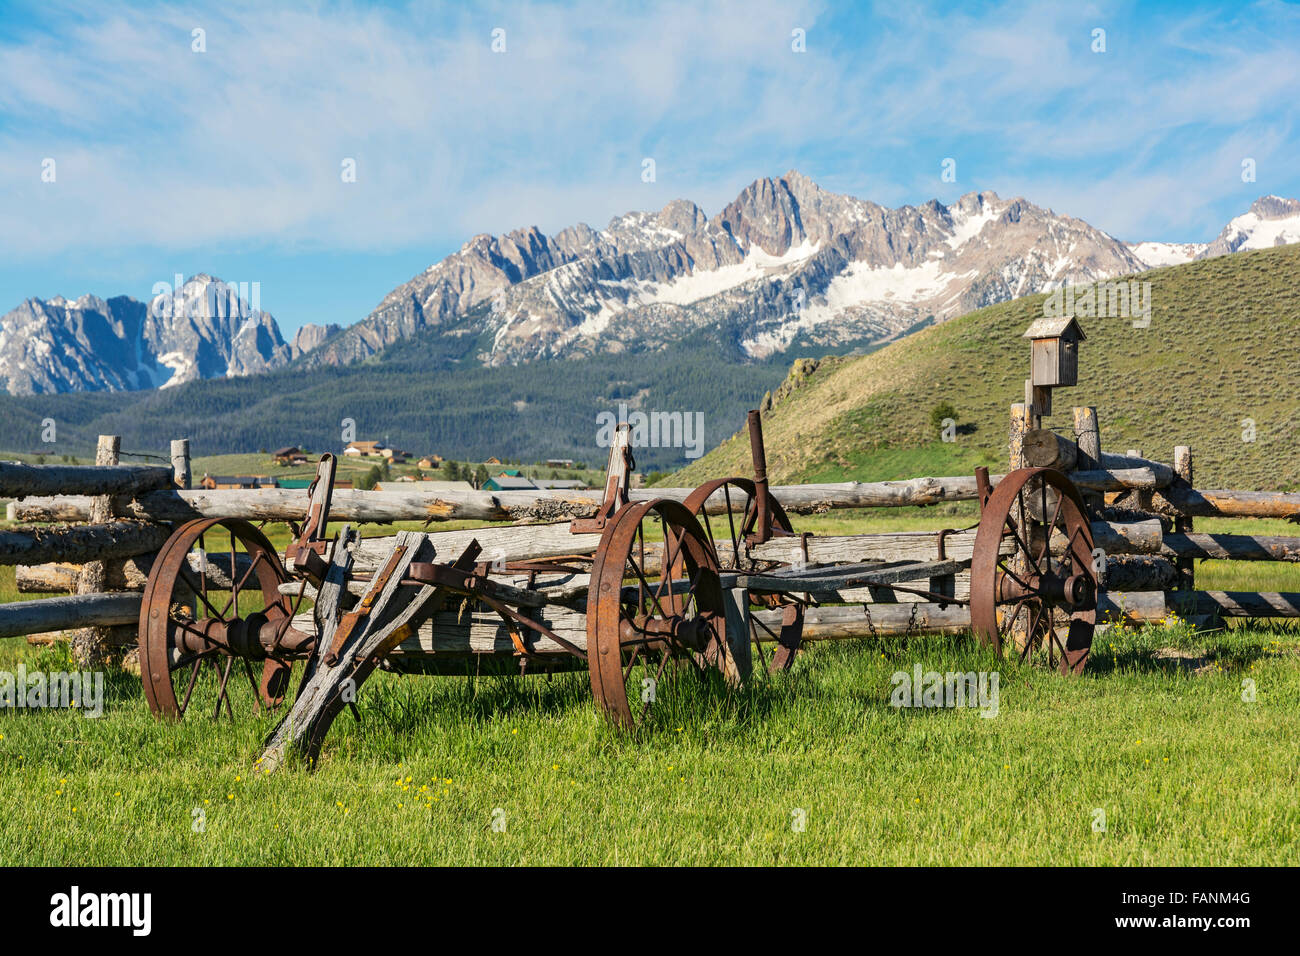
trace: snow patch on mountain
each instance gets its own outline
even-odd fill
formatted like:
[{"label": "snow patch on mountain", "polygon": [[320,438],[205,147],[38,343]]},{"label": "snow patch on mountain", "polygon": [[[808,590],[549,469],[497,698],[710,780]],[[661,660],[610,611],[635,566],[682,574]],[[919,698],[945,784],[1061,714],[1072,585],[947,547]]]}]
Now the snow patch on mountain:
[{"label": "snow patch on mountain", "polygon": [[1204,252],[1208,245],[1207,243],[1185,243],[1147,241],[1129,245],[1131,251],[1148,268],[1156,268],[1187,263],[1196,259]]}]

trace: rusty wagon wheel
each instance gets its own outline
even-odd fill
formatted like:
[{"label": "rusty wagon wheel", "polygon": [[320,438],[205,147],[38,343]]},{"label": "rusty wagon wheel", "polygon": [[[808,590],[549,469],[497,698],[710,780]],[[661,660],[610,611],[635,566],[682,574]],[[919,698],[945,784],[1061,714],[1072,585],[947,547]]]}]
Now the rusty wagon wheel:
[{"label": "rusty wagon wheel", "polygon": [[[748,544],[758,532],[759,509],[755,482],[749,479],[732,477],[709,481],[697,488],[683,500],[683,504],[700,522],[710,542],[714,547],[721,568],[752,573],[770,568],[775,562],[763,562],[748,556]],[[769,490],[766,505],[767,538],[793,534],[789,518]],[[706,508],[706,503],[715,498],[712,508]]]},{"label": "rusty wagon wheel", "polygon": [[[727,674],[730,657],[725,638],[725,613],[716,555],[694,516],[680,503],[665,499],[656,499],[625,506],[607,526],[593,564],[587,608],[587,649],[590,680],[594,698],[614,723],[631,730],[646,719],[660,692],[669,665],[686,661],[700,671],[712,666]],[[663,535],[660,542],[647,539]]]},{"label": "rusty wagon wheel", "polygon": [[[771,570],[780,563],[750,558],[748,545],[756,536],[764,538],[794,535],[791,522],[775,496],[766,491],[767,505],[760,517],[757,486],[752,479],[733,477],[709,481],[695,489],[682,503],[697,517],[715,551],[721,568],[751,573]],[[764,602],[767,606],[783,608],[783,622],[779,631],[773,631],[751,616],[751,640],[759,650],[760,658],[770,673],[790,669],[800,646],[804,614],[802,604],[773,598]],[[762,644],[771,642],[776,645],[770,662],[763,658]],[[766,533],[760,535],[759,520],[766,520]],[[712,507],[705,506],[712,499]]]},{"label": "rusty wagon wheel", "polygon": [[1072,483],[1060,472],[1045,468],[1018,469],[1002,479],[982,508],[971,568],[970,601],[972,627],[978,637],[1004,656],[1015,653],[1023,660],[1032,660],[1036,653],[1063,674],[1082,672],[1093,640],[1099,584],[1093,561],[1093,537],[1083,500]]},{"label": "rusty wagon wheel", "polygon": [[[166,542],[154,562],[142,599],[139,633],[141,670],[146,700],[154,716],[180,719],[190,708],[219,718],[222,708],[233,719],[237,701],[241,710],[257,710],[280,703],[288,686],[292,660],[308,656],[315,638],[290,626],[295,608],[278,587],[289,579],[272,544],[249,522],[236,519],[197,519],[180,526]],[[254,674],[253,663],[259,664],[260,678]]]}]

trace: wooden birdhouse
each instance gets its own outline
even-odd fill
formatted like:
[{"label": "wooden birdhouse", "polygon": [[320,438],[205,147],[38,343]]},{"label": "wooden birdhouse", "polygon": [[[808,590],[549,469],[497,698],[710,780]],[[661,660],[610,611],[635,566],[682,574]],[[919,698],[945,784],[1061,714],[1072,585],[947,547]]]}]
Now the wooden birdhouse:
[{"label": "wooden birdhouse", "polygon": [[1073,317],[1045,318],[1034,321],[1023,336],[1032,340],[1031,371],[1031,383],[1036,388],[1047,388],[1077,385],[1079,343],[1085,339],[1083,331]]}]

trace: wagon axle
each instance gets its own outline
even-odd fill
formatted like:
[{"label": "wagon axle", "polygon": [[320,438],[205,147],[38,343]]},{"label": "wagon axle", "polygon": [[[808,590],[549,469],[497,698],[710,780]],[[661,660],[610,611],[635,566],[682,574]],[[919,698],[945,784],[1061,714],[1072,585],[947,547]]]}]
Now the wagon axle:
[{"label": "wagon axle", "polygon": [[178,624],[171,643],[179,657],[215,653],[259,662],[271,658],[282,660],[299,660],[309,658],[315,650],[316,636],[289,626],[284,615],[254,612],[247,616],[226,620],[210,617],[199,619],[187,624]]},{"label": "wagon axle", "polygon": [[[670,651],[675,647],[700,652],[705,650],[713,642],[720,638],[713,620],[703,617],[689,617],[677,615],[655,617],[639,614],[635,618],[625,618],[620,621],[620,645],[625,648],[638,645],[647,650],[663,653]],[[611,648],[607,645],[602,648],[602,653],[609,653]]]},{"label": "wagon axle", "polygon": [[1016,604],[1036,597],[1049,604],[1062,607],[1070,611],[1086,611],[1095,609],[1097,594],[1095,578],[1079,573],[1064,576],[1053,571],[1042,573],[1027,572],[1022,576],[1003,571],[998,574],[996,603],[1003,605]]}]

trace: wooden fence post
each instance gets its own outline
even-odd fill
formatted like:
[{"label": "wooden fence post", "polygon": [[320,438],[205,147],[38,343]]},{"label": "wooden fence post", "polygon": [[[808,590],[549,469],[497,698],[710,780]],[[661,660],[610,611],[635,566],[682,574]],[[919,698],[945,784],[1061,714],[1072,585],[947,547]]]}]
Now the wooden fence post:
[{"label": "wooden fence post", "polygon": [[[1176,483],[1183,485],[1190,491],[1193,487],[1193,461],[1190,446],[1175,446],[1173,463],[1176,475]],[[1195,558],[1178,558],[1176,564],[1179,574],[1178,590],[1195,591]],[[1179,533],[1189,533],[1193,531],[1193,519],[1189,516],[1179,515],[1174,518],[1174,530]]]},{"label": "wooden fence post", "polygon": [[170,452],[175,484],[179,488],[188,490],[191,486],[191,475],[190,448],[188,439],[172,440]]},{"label": "wooden fence post", "polygon": [[1030,413],[1025,403],[1015,403],[1010,406],[1009,461],[1009,469],[1013,471],[1024,467],[1023,444],[1025,433],[1030,427]]},{"label": "wooden fence post", "polygon": [[[72,639],[72,650],[74,659],[80,666],[94,666],[103,662],[107,648],[109,635],[104,627],[88,627],[75,632]],[[91,594],[104,592],[108,575],[108,564],[104,560],[89,561],[83,565],[78,577],[77,594]],[[100,435],[97,442],[96,466],[119,465],[121,436]],[[92,524],[106,524],[112,519],[112,496],[106,495],[92,498],[89,517]]]},{"label": "wooden fence post", "polygon": [[[1075,441],[1077,446],[1076,469],[1083,471],[1100,469],[1102,456],[1097,411],[1095,407],[1084,406],[1073,408],[1073,424]],[[1104,506],[1104,495],[1096,492],[1082,491],[1083,498],[1089,508],[1099,512]]]}]

